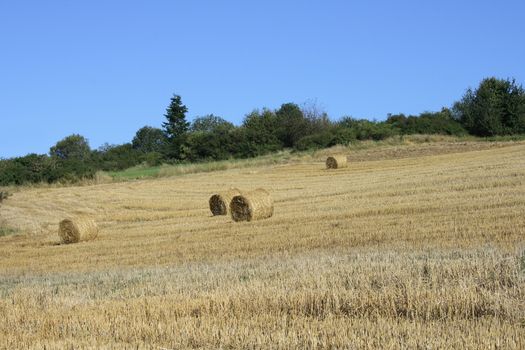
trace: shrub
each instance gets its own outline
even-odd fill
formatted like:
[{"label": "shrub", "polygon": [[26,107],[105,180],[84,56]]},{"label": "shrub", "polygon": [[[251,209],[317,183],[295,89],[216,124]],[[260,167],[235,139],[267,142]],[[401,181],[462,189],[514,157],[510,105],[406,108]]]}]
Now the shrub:
[{"label": "shrub", "polygon": [[456,119],[472,134],[480,136],[509,135],[525,133],[525,91],[521,85],[516,84],[515,80],[504,80],[493,78],[487,78],[482,81],[476,90],[468,89],[460,101],[455,103],[453,109]]},{"label": "shrub", "polygon": [[410,116],[406,117],[404,114],[390,115],[385,122],[398,130],[400,134],[406,135],[411,134],[430,134],[453,135],[459,136],[467,134],[467,132],[458,121],[453,118],[449,109],[444,108],[439,112],[424,112],[417,116]]},{"label": "shrub", "polygon": [[61,175],[61,169],[57,161],[45,155],[31,154],[23,157],[18,157],[0,161],[0,185],[4,186],[11,185],[20,185],[28,183],[48,182],[49,183],[56,181]]},{"label": "shrub", "polygon": [[303,137],[298,141],[295,146],[295,149],[301,151],[311,149],[317,149],[329,147],[334,141],[334,135],[332,131],[327,131]]},{"label": "shrub", "polygon": [[357,140],[382,140],[395,135],[399,132],[395,129],[392,125],[385,122],[375,122],[364,119],[359,120],[348,117],[344,117],[336,124],[340,128],[344,128],[351,129]]}]

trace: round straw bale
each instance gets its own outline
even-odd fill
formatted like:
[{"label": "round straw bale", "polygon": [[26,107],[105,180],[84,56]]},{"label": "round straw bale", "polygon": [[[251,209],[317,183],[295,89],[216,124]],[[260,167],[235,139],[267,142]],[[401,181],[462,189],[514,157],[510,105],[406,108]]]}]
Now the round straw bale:
[{"label": "round straw bale", "polygon": [[231,203],[232,198],[236,196],[241,194],[239,190],[235,188],[228,189],[229,190],[217,193],[211,196],[209,200],[209,204],[211,212],[214,216],[219,215],[227,215],[229,211],[230,201]]},{"label": "round straw bale", "polygon": [[326,161],[326,168],[329,169],[335,169],[347,167],[347,159],[346,155],[332,155],[334,156],[329,156]]},{"label": "round straw bale", "polygon": [[256,190],[238,195],[231,200],[230,207],[231,216],[234,221],[249,221],[267,218],[271,217],[273,214],[273,200],[268,192],[263,189],[256,189]]},{"label": "round straw bale", "polygon": [[59,224],[59,228],[58,233],[62,243],[66,244],[71,243],[76,243],[80,241],[92,240],[97,237],[98,233],[98,228],[96,224],[92,219],[88,218],[69,218],[62,220]]}]

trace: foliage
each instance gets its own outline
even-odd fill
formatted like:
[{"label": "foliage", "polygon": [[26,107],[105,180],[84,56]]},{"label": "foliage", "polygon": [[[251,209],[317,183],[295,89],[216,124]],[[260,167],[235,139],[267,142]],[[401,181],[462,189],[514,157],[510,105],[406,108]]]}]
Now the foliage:
[{"label": "foliage", "polygon": [[309,100],[302,105],[301,110],[304,116],[307,120],[309,124],[311,133],[321,133],[325,131],[331,127],[332,123],[328,115],[315,101]]},{"label": "foliage", "polygon": [[[54,146],[50,148],[50,157],[51,168],[50,170],[35,176],[26,182],[38,182],[42,181],[53,182],[60,179],[68,181],[74,181],[81,178],[91,177],[95,174],[96,170],[92,161],[91,154],[91,150],[87,139],[79,134],[72,134],[57,142]],[[41,167],[45,162],[44,158],[38,159],[34,158],[26,160],[34,166]],[[35,181],[34,178],[39,178],[39,181]]]},{"label": "foliage", "polygon": [[299,139],[295,146],[295,149],[301,151],[311,149],[319,149],[329,147],[333,145],[334,139],[334,135],[333,131],[326,131],[324,132],[317,133],[310,135],[306,136]]},{"label": "foliage", "polygon": [[406,116],[403,114],[389,115],[385,123],[392,125],[395,128],[399,130],[400,134],[406,135],[409,134],[431,134],[454,135],[458,136],[465,135],[467,132],[458,121],[453,118],[450,109],[444,108],[439,112],[424,112],[417,116]]},{"label": "foliage", "polygon": [[186,119],[187,107],[183,104],[180,96],[174,94],[164,116],[166,117],[167,121],[162,124],[167,140],[166,154],[169,158],[178,159],[182,159],[182,150],[189,127],[190,123]]},{"label": "foliage", "polygon": [[343,117],[336,125],[340,128],[347,128],[351,130],[355,135],[355,139],[360,140],[382,140],[397,134],[397,131],[390,124],[383,122],[374,122],[364,119],[355,119],[351,117]]},{"label": "foliage", "polygon": [[50,156],[62,160],[79,160],[84,161],[89,159],[91,150],[90,149],[88,141],[85,137],[77,134],[72,134],[57,142],[54,146],[50,148]]},{"label": "foliage", "polygon": [[310,125],[308,121],[304,116],[299,106],[293,103],[287,103],[282,105],[275,113],[277,119],[278,127],[277,133],[276,135],[284,147],[290,148],[294,147],[298,140],[311,133]]},{"label": "foliage", "polygon": [[53,182],[59,179],[62,173],[58,161],[45,155],[30,154],[23,157],[18,157],[0,161],[0,185],[4,186],[13,184],[17,185],[21,185],[29,183],[49,182]]},{"label": "foliage", "polygon": [[163,151],[166,145],[166,135],[161,129],[148,126],[145,126],[137,131],[132,141],[132,145],[133,149],[137,150],[143,153],[159,152],[158,153]]},{"label": "foliage", "polygon": [[461,100],[455,103],[453,109],[456,117],[463,126],[473,135],[486,136],[520,134],[525,133],[525,90],[513,80],[504,80],[493,78],[487,78],[482,81],[476,90],[468,89]]},{"label": "foliage", "polygon": [[262,112],[255,110],[246,116],[242,125],[243,129],[237,136],[239,137],[240,157],[250,157],[264,154],[282,149],[283,145],[278,135],[280,127],[279,121],[275,113],[268,109],[263,109]]},{"label": "foliage", "polygon": [[233,124],[218,116],[212,115],[214,114],[210,114],[205,116],[195,118],[191,124],[190,129],[191,132],[218,132],[226,130],[230,130],[235,127]]},{"label": "foliage", "polygon": [[94,162],[96,163],[96,169],[107,171],[125,169],[137,165],[143,161],[144,153],[134,147],[129,143],[119,145],[110,145],[106,144],[97,151],[93,153]]},{"label": "foliage", "polygon": [[335,145],[347,145],[352,142],[356,140],[356,130],[351,128],[339,125],[335,125],[323,131],[306,136],[300,139],[297,143],[295,147],[296,150],[319,149],[324,148],[331,147]]},{"label": "foliage", "polygon": [[240,126],[236,126],[221,117],[211,114],[195,118],[191,124],[186,119],[187,108],[179,95],[173,95],[165,114],[166,121],[162,123],[162,129],[146,125],[137,131],[131,143],[116,145],[106,144],[92,152],[86,137],[76,134],[65,137],[50,148],[49,156],[33,154],[0,161],[0,185],[21,184],[42,182],[73,181],[85,178],[92,178],[97,170],[116,171],[140,165],[155,166],[188,162],[219,161],[228,159],[256,157],[285,149],[303,150],[324,148],[336,145],[347,145],[353,142],[368,140],[379,141],[398,135],[425,134],[464,136],[468,133],[488,137],[487,140],[498,139],[522,139],[525,134],[525,90],[513,80],[499,80],[495,78],[489,78],[482,81],[475,91],[468,89],[462,99],[454,104],[453,109],[443,108],[438,112],[424,112],[418,115],[389,114],[386,121],[374,121],[344,117],[334,123],[315,102],[308,102],[301,107],[293,103],[283,103],[277,111],[265,108],[248,113]]},{"label": "foliage", "polygon": [[231,138],[228,131],[225,130],[221,132],[214,132],[204,131],[194,132],[188,135],[184,150],[185,158],[190,161],[211,160],[221,160],[231,158],[231,152],[234,147],[231,143]]}]

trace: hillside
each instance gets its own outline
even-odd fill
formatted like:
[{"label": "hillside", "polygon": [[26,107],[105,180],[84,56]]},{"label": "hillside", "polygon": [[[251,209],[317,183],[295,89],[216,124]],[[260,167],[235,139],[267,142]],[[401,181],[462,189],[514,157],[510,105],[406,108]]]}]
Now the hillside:
[{"label": "hillside", "polygon": [[[472,349],[501,347],[518,349],[525,347],[524,325],[525,316],[525,143],[437,142],[432,144],[391,146],[351,151],[349,168],[327,171],[322,161],[328,150],[285,163],[116,183],[66,187],[38,187],[21,189],[0,206],[2,224],[16,228],[19,234],[0,236],[0,313],[5,315],[0,330],[6,348],[74,347],[79,348],[216,348],[459,348]],[[228,217],[212,217],[206,204],[211,193],[232,187],[243,189],[268,188],[276,203],[272,219],[237,224]],[[72,214],[91,215],[102,229],[97,241],[60,246],[56,230],[59,219]]]}]

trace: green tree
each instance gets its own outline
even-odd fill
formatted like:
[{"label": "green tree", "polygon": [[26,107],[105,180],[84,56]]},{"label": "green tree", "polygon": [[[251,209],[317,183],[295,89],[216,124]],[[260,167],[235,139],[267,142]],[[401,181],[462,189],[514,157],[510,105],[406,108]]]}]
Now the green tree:
[{"label": "green tree", "polygon": [[91,156],[91,150],[87,139],[81,135],[73,134],[57,142],[56,145],[50,148],[50,158],[56,161],[56,171],[58,179],[64,179],[70,181],[74,181],[80,178],[91,177],[95,174],[96,169]]},{"label": "green tree", "polygon": [[262,112],[255,110],[246,116],[243,122],[242,129],[236,136],[242,140],[242,148],[241,157],[250,157],[264,154],[282,149],[282,144],[278,137],[279,127],[279,123],[276,114],[272,111],[264,108]]},{"label": "green tree", "polygon": [[284,147],[293,147],[299,139],[307,135],[311,132],[308,121],[303,114],[302,110],[295,103],[287,103],[282,105],[275,113],[278,121],[279,127],[278,136]]},{"label": "green tree", "polygon": [[77,160],[84,161],[89,160],[91,151],[89,145],[88,140],[84,137],[80,135],[76,134],[72,134],[59,141],[53,146],[50,149],[50,156],[55,157],[61,160]]},{"label": "green tree", "polygon": [[234,128],[233,124],[218,116],[212,115],[214,114],[210,114],[205,116],[195,118],[192,123],[190,129],[191,132],[214,132],[218,130],[230,130]]},{"label": "green tree", "polygon": [[232,157],[237,146],[232,143],[233,137],[233,131],[236,129],[234,125],[220,117],[210,114],[205,116],[196,118],[193,122],[190,129],[192,131],[188,134],[184,148],[185,159],[192,161],[203,160],[217,160],[226,159]]},{"label": "green tree", "polygon": [[186,138],[190,123],[186,119],[187,107],[183,104],[180,96],[174,94],[164,116],[166,117],[167,121],[162,124],[168,142],[166,152],[167,156],[174,159],[183,159],[183,146]]},{"label": "green tree", "polygon": [[141,163],[144,158],[144,153],[134,148],[129,142],[121,145],[111,145],[106,143],[100,147],[97,151],[93,152],[93,158],[95,158],[98,169],[109,171],[126,169]]},{"label": "green tree", "polygon": [[161,129],[148,126],[145,126],[137,131],[132,141],[132,145],[133,149],[143,153],[157,152],[161,152],[164,150],[166,143],[166,137],[164,133]]},{"label": "green tree", "polygon": [[399,131],[402,135],[411,134],[431,134],[454,135],[463,135],[467,133],[460,123],[452,117],[451,111],[447,108],[442,108],[441,112],[424,112],[417,116],[409,116],[407,117],[403,114],[394,115],[389,114],[385,123],[390,125]]},{"label": "green tree", "polygon": [[339,133],[340,135],[344,135],[344,138],[353,137],[358,140],[383,140],[396,134],[397,130],[390,124],[386,122],[382,122],[370,121],[366,119],[355,119],[349,116],[346,116],[336,123],[336,129],[342,130],[343,129],[347,129],[351,131],[351,134],[347,132]]},{"label": "green tree", "polygon": [[510,80],[503,80],[492,77],[484,79],[476,90],[468,89],[460,101],[456,102],[452,108],[456,119],[472,134],[480,136],[519,134],[525,133],[525,92],[522,86],[517,84],[514,79]]},{"label": "green tree", "polygon": [[333,125],[326,111],[322,107],[318,105],[317,101],[315,100],[308,100],[301,106],[301,110],[304,116],[307,120],[310,125],[310,134],[322,133],[329,130]]},{"label": "green tree", "polygon": [[45,155],[31,154],[26,155],[26,156],[13,158],[5,160],[0,160],[0,185],[21,185],[29,183],[33,183],[46,182],[50,183],[58,180],[59,174],[57,171],[56,160]]}]

